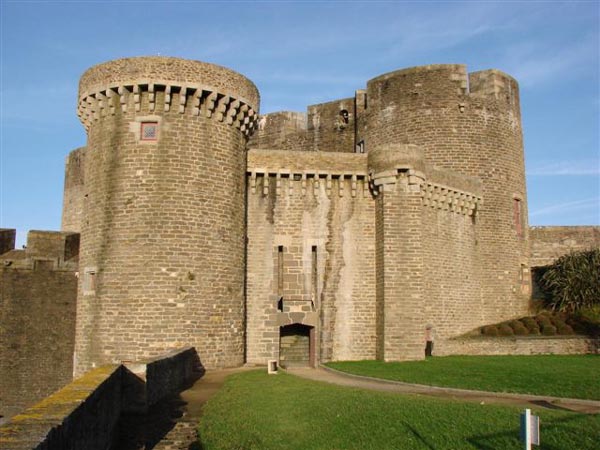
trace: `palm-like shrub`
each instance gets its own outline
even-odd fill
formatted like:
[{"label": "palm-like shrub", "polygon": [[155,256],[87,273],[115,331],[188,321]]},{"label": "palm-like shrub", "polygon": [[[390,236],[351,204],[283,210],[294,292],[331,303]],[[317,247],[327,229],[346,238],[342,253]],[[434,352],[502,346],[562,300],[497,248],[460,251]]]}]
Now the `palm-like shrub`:
[{"label": "palm-like shrub", "polygon": [[554,310],[569,312],[573,312],[583,308],[589,308],[600,304],[600,248],[567,254],[561,257],[553,264],[547,267],[540,281],[541,288],[549,294],[548,304]]}]

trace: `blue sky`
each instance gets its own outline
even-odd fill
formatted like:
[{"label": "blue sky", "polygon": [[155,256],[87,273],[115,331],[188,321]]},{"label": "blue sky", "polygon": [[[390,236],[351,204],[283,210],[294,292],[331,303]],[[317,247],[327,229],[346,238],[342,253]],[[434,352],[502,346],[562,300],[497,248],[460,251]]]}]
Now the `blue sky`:
[{"label": "blue sky", "polygon": [[160,54],[207,61],[235,69],[255,82],[261,93],[261,113],[283,110],[304,111],[307,105],[350,96],[376,75],[404,67],[437,63],[465,63],[469,71],[496,68],[513,75],[520,83],[525,145],[530,225],[600,225],[599,35],[600,2],[224,2],[109,2],[0,1],[1,45],[0,227],[18,228],[18,245],[23,245],[27,229],[60,229],[64,160],[69,151],[85,144],[86,135],[75,114],[78,78],[89,66],[120,57]]}]

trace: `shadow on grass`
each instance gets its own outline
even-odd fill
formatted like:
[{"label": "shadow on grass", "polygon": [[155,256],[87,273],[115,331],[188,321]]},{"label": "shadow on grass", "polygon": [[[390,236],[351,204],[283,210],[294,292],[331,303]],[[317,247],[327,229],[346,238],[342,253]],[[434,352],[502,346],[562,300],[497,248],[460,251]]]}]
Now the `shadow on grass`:
[{"label": "shadow on grass", "polygon": [[435,447],[430,444],[421,433],[420,433],[409,424],[406,422],[402,422],[409,431],[425,446],[429,449],[434,450],[436,450]]},{"label": "shadow on grass", "polygon": [[[499,444],[498,440],[514,439],[516,437],[520,436],[520,431],[517,427],[504,432],[484,434],[467,438],[467,441],[474,447],[480,450],[496,450],[499,448]],[[583,420],[586,416],[580,415],[573,417],[544,421],[543,425],[545,429],[550,426],[554,427],[558,427],[562,424]],[[543,446],[544,450],[564,450],[564,443],[561,446],[550,444],[544,441]],[[543,439],[544,430],[540,429],[541,439]]]},{"label": "shadow on grass", "polygon": [[534,401],[530,401],[530,403],[538,407],[547,409],[564,411],[573,412],[571,409],[556,405],[556,404],[543,400],[532,400]]}]

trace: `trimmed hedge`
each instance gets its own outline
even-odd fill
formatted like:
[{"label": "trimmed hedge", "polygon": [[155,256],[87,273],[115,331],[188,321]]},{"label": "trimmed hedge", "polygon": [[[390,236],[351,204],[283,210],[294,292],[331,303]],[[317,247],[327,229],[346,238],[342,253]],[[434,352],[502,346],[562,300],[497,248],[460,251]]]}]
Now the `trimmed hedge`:
[{"label": "trimmed hedge", "polygon": [[544,311],[534,316],[530,316],[499,323],[487,325],[479,328],[479,333],[485,336],[540,336],[571,335],[578,334],[595,336],[599,334],[600,322],[595,322],[600,312],[600,308],[599,311],[594,311],[582,310],[578,314],[555,313]]}]

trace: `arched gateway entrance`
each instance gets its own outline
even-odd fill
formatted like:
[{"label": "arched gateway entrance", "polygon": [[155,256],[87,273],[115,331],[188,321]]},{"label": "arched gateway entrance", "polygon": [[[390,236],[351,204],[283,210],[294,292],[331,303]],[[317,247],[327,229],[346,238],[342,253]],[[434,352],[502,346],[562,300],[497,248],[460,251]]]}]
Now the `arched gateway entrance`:
[{"label": "arched gateway entrance", "polygon": [[315,337],[314,327],[302,324],[297,323],[280,327],[280,353],[279,357],[281,366],[285,368],[294,367],[315,367]]}]

